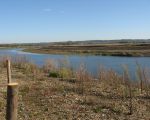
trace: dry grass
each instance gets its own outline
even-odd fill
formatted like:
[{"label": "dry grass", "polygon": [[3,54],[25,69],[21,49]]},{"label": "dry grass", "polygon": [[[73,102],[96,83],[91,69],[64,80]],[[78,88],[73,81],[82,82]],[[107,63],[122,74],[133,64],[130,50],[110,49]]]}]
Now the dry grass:
[{"label": "dry grass", "polygon": [[[128,74],[128,70],[126,67],[124,70],[124,75],[119,75],[112,70],[106,70],[105,68],[101,68],[99,74],[99,79],[95,80],[87,71],[85,66],[81,64],[79,69],[71,76],[67,74],[68,77],[57,78],[53,78],[48,76],[49,72],[54,70],[55,71],[60,72],[62,68],[69,69],[66,64],[60,67],[56,68],[50,62],[43,68],[39,68],[33,64],[27,62],[20,65],[13,63],[12,74],[13,81],[17,81],[20,85],[19,92],[19,104],[18,115],[19,119],[38,120],[46,119],[47,120],[70,119],[79,119],[83,120],[85,119],[89,120],[112,119],[127,119],[131,120],[142,119],[148,120],[150,117],[150,98],[149,94],[150,92],[148,70],[144,69],[142,73],[139,73],[144,77],[142,89],[142,93],[141,94],[140,82],[131,82]],[[0,119],[4,119],[5,115],[6,88],[1,88],[0,99]],[[1,75],[0,82],[5,84],[6,77],[6,73],[5,66],[2,66],[0,74]],[[75,78],[69,78],[73,76]]]},{"label": "dry grass", "polygon": [[132,43],[123,44],[125,43],[119,44],[120,43],[117,43],[113,44],[108,44],[90,45],[54,45],[37,47],[33,47],[25,49],[25,51],[36,53],[40,53],[55,54],[87,54],[102,55],[119,56],[150,56],[150,44],[146,44]]}]

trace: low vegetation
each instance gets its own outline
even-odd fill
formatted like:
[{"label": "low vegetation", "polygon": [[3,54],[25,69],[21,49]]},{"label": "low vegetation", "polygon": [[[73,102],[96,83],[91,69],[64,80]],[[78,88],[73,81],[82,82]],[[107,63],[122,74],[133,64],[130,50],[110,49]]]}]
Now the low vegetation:
[{"label": "low vegetation", "polygon": [[[91,74],[86,71],[86,66],[83,64],[81,64],[77,71],[73,71],[66,60],[61,60],[61,65],[59,66],[52,60],[46,60],[44,67],[39,67],[22,57],[23,58],[12,58],[12,77],[13,81],[17,81],[19,84],[19,98],[18,115],[18,119],[23,120],[55,120],[70,119],[77,120],[75,119],[88,120],[114,119],[121,120],[125,119],[132,120],[143,119],[148,120],[150,117],[150,78],[149,74],[150,72],[148,69],[144,69],[137,65],[137,76],[138,80],[132,81],[129,75],[127,66],[123,67],[124,71],[123,75],[118,75],[115,71],[106,69],[104,67],[100,67],[98,78],[94,78]],[[0,118],[1,120],[5,119],[6,93],[6,87],[0,87]],[[1,84],[6,84],[6,69],[5,58],[2,58],[0,64],[0,76],[1,76],[0,80]]]},{"label": "low vegetation", "polygon": [[115,43],[111,44],[107,43],[108,44],[104,44],[86,45],[51,45],[45,46],[31,47],[24,50],[24,51],[36,53],[54,54],[80,54],[95,55],[112,56],[131,56],[129,57],[136,56],[150,56],[150,44],[148,43]]},{"label": "low vegetation", "polygon": [[150,56],[150,40],[134,40],[128,39],[130,40],[124,39],[126,40],[100,40],[82,41],[72,41],[60,42],[42,43],[31,43],[13,44],[0,44],[0,49],[15,48],[23,48],[23,51],[28,52],[38,53],[51,54],[75,54],[94,55],[113,56],[126,56],[130,57],[135,56]]}]

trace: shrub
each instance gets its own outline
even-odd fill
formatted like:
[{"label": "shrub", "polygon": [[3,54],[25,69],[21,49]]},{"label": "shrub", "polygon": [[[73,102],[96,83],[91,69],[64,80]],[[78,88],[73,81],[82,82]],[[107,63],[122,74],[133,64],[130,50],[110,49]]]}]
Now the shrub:
[{"label": "shrub", "polygon": [[59,78],[57,77],[59,77],[59,73],[57,72],[52,71],[54,72],[49,72],[49,77]]},{"label": "shrub", "polygon": [[68,68],[62,68],[59,70],[59,74],[61,78],[71,78],[72,73],[70,69]]},{"label": "shrub", "polygon": [[45,63],[43,67],[44,72],[48,72],[56,70],[57,66],[57,62],[55,60],[51,59],[47,59],[45,62]]}]

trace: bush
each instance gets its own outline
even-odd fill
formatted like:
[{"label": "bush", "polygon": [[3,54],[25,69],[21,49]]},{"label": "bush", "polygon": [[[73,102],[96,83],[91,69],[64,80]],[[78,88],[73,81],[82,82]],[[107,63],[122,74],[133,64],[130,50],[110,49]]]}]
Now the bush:
[{"label": "bush", "polygon": [[59,77],[59,73],[57,72],[50,72],[49,74],[49,78],[50,77],[58,78]]},{"label": "bush", "polygon": [[59,71],[60,77],[63,78],[71,78],[72,74],[71,70],[67,68],[61,68]]}]

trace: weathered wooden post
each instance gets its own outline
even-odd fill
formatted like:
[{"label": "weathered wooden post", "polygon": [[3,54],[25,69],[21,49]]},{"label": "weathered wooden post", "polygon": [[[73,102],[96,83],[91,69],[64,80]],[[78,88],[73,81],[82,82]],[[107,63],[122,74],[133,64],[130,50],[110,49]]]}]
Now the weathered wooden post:
[{"label": "weathered wooden post", "polygon": [[7,68],[7,77],[8,83],[11,83],[11,67],[10,60],[8,59],[6,60]]},{"label": "weathered wooden post", "polygon": [[8,81],[7,90],[7,104],[6,108],[7,106],[6,111],[6,120],[17,120],[17,114],[18,100],[18,83],[11,83],[11,71],[10,64],[10,60],[5,61],[7,62],[7,81],[8,79],[7,83]]},{"label": "weathered wooden post", "polygon": [[7,105],[6,116],[6,120],[17,120],[17,114],[18,100],[18,83],[9,83],[7,87]]}]

